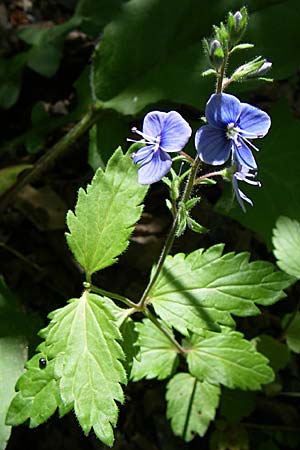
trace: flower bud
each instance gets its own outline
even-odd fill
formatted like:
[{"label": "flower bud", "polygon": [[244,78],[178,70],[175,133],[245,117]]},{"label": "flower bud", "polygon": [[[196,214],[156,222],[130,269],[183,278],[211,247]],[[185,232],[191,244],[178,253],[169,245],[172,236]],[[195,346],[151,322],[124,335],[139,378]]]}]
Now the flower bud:
[{"label": "flower bud", "polygon": [[267,61],[263,63],[263,64],[259,69],[254,72],[250,74],[248,74],[246,78],[254,78],[263,77],[272,67],[272,63]]},{"label": "flower bud", "polygon": [[213,67],[217,69],[221,66],[224,60],[224,52],[222,46],[218,40],[214,39],[210,42],[209,47],[209,57]]},{"label": "flower bud", "polygon": [[240,40],[246,29],[248,20],[248,16],[247,11],[245,7],[244,7],[239,11],[237,11],[233,14],[230,12],[228,16],[227,26],[229,35],[229,39],[231,43],[233,45],[240,41]]}]

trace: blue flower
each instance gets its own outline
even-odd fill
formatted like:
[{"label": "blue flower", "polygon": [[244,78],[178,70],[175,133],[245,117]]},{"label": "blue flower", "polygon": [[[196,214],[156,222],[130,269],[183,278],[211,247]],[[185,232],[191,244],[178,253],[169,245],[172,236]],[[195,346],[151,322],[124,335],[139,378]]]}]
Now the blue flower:
[{"label": "blue flower", "polygon": [[238,202],[242,208],[245,213],[246,211],[246,207],[245,209],[244,201],[248,203],[252,206],[253,206],[253,202],[239,189],[238,185],[238,181],[243,181],[249,184],[254,185],[261,186],[260,182],[254,179],[256,175],[256,173],[251,173],[249,168],[245,166],[239,165],[237,167],[237,171],[233,174],[232,181],[234,192]]},{"label": "blue flower", "polygon": [[[147,144],[133,155],[134,164],[140,164],[138,171],[138,182],[141,184],[151,184],[156,182],[163,178],[170,169],[172,164],[172,160],[168,152],[179,152],[185,145],[191,136],[192,130],[186,121],[182,118],[180,114],[174,111],[167,112],[154,111],[147,114],[144,119],[142,132],[133,127],[132,131],[143,137],[141,143]],[[137,142],[130,139],[128,141]]]},{"label": "blue flower", "polygon": [[231,95],[222,93],[223,94],[213,94],[207,103],[205,112],[208,125],[203,126],[196,132],[195,141],[195,145],[201,160],[208,164],[215,165],[220,165],[225,163],[231,154],[233,160],[237,161],[241,166],[251,169],[256,169],[257,165],[255,160],[249,147],[258,150],[249,139],[261,138],[265,136],[270,128],[271,122],[270,118],[267,113],[253,106],[246,103],[242,103],[235,97]]}]

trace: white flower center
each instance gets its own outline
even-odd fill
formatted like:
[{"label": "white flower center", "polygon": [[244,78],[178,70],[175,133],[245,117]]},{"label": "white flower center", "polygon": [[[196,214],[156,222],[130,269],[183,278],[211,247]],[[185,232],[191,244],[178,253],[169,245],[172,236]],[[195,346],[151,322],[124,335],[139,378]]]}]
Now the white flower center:
[{"label": "white flower center", "polygon": [[229,123],[227,126],[227,130],[226,135],[228,139],[237,140],[235,139],[239,136],[239,132],[241,131],[237,126],[236,128],[234,123]]}]

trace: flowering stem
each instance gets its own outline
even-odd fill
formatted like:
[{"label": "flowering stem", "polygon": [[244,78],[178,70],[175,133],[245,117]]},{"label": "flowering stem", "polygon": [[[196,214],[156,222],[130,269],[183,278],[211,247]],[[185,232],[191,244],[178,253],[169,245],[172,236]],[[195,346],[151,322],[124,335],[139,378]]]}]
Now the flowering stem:
[{"label": "flowering stem", "polygon": [[217,75],[217,80],[216,93],[218,94],[222,93],[224,87],[223,85],[223,81],[225,76],[225,72],[228,61],[228,50],[227,50],[224,55],[224,59],[219,71]]},{"label": "flowering stem", "polygon": [[204,180],[211,177],[218,176],[222,176],[224,174],[224,170],[219,170],[221,171],[217,171],[209,173],[195,179],[194,181],[194,185],[196,185],[200,183]]},{"label": "flowering stem", "polygon": [[[168,235],[164,246],[153,275],[148,284],[138,304],[137,303],[138,308],[143,309],[145,306],[148,296],[148,295],[156,281],[163,267],[165,260],[171,249],[176,236],[177,224],[178,226],[179,212],[180,208],[179,208],[175,217],[171,228]],[[197,156],[191,169],[184,192],[182,198],[182,202],[185,203],[189,199],[191,192],[193,188],[195,177],[200,164],[200,160]]]}]

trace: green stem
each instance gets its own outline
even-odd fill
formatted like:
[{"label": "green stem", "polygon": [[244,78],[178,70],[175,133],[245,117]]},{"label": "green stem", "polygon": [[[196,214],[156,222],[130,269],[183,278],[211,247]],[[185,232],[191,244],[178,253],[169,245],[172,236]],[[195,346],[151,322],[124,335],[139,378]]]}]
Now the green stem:
[{"label": "green stem", "polygon": [[136,304],[129,299],[121,295],[102,289],[91,284],[87,282],[83,283],[85,288],[89,289],[95,293],[97,293],[101,295],[106,296],[113,299],[121,302],[132,308],[133,308],[137,311],[139,310]]},{"label": "green stem", "polygon": [[99,118],[102,112],[99,104],[97,107],[92,107],[72,129],[64,136],[51,148],[37,161],[33,168],[17,181],[12,188],[7,191],[0,199],[0,206],[3,208],[7,206],[15,197],[24,186],[36,180],[54,163],[57,158],[63,155],[78,138],[86,132]]},{"label": "green stem", "polygon": [[216,93],[218,94],[222,93],[224,87],[223,85],[223,81],[225,76],[225,72],[228,60],[228,49],[225,53],[223,62],[219,72],[218,71],[218,76],[216,89]]},{"label": "green stem", "polygon": [[220,170],[222,171],[217,171],[209,173],[195,179],[194,181],[194,185],[196,185],[200,183],[201,181],[211,177],[218,176],[222,176],[224,174],[224,170]]},{"label": "green stem", "polygon": [[186,349],[181,346],[176,340],[166,327],[157,319],[155,315],[150,312],[148,308],[144,309],[144,314],[157,326],[160,330],[173,344],[176,348],[178,353],[182,355],[186,355]]},{"label": "green stem", "polygon": [[[163,267],[165,260],[171,249],[175,239],[178,222],[179,214],[179,208],[175,217],[171,228],[160,256],[154,273],[147,286],[137,306],[142,310],[146,303],[148,295],[156,281]],[[191,192],[193,188],[195,177],[200,164],[200,160],[197,156],[192,167],[182,198],[182,202],[185,203],[189,199]]]}]

